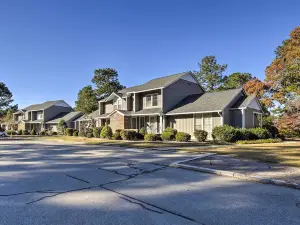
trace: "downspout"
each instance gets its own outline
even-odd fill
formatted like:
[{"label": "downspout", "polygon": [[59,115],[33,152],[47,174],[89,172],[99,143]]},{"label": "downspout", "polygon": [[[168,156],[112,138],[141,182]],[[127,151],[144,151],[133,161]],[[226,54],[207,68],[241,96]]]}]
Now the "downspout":
[{"label": "downspout", "polygon": [[224,120],[223,113],[224,115],[223,111],[219,111],[218,114],[220,115],[221,119],[221,125],[224,125]]}]

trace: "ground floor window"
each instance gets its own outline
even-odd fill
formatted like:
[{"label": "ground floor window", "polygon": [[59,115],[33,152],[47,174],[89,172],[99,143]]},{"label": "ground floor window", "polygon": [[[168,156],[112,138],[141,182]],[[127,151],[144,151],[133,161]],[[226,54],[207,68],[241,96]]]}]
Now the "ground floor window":
[{"label": "ground floor window", "polygon": [[135,117],[132,118],[131,129],[137,129],[137,118]]},{"label": "ground floor window", "polygon": [[253,127],[257,128],[255,127],[261,127],[262,125],[262,115],[263,114],[259,113],[254,112],[253,115]]}]

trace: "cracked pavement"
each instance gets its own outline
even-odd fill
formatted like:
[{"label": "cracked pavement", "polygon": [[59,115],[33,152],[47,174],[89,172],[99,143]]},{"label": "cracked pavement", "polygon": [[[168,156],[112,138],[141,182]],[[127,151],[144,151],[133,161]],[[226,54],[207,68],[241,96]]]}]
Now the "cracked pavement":
[{"label": "cracked pavement", "polygon": [[98,224],[168,224],[172,225],[215,224],[300,224],[300,191],[287,188],[260,184],[225,177],[168,167],[170,163],[195,157],[192,153],[179,153],[167,151],[138,150],[107,146],[88,146],[46,142],[28,141],[16,141],[0,140],[0,225],[17,224],[35,225],[46,224],[65,225]]}]

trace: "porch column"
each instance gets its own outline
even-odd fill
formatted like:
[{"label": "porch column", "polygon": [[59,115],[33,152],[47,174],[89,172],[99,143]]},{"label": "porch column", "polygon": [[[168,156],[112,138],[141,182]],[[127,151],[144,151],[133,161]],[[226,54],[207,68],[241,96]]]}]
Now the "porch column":
[{"label": "porch column", "polygon": [[80,131],[81,125],[81,121],[79,119],[79,124],[78,122],[79,126],[78,130]]},{"label": "porch column", "polygon": [[163,117],[162,114],[159,118],[160,120],[159,133],[162,133],[163,129]]},{"label": "porch column", "polygon": [[245,109],[244,108],[241,110],[242,114],[242,128],[245,128]]},{"label": "porch column", "polygon": [[163,116],[163,119],[162,130],[163,132],[166,128],[166,116]]},{"label": "porch column", "polygon": [[260,114],[260,127],[262,127],[262,122],[263,118],[262,114]]}]

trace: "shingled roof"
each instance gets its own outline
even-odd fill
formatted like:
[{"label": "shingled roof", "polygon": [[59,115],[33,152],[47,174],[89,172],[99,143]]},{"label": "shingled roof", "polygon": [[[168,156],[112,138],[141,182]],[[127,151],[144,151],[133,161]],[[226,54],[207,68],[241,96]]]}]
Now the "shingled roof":
[{"label": "shingled roof", "polygon": [[138,92],[146,90],[156,89],[165,87],[177,80],[181,77],[185,75],[185,74],[189,74],[191,72],[183,72],[181,73],[175,74],[167,76],[154,79],[151,80],[141,85],[131,87],[120,90],[118,93],[123,94],[133,92]]},{"label": "shingled roof", "polygon": [[246,96],[243,98],[242,98],[235,103],[231,108],[247,108],[247,107],[251,102],[252,100],[256,98],[256,96],[254,95],[249,95],[251,96]]},{"label": "shingled roof", "polygon": [[41,104],[37,104],[31,105],[23,109],[23,110],[27,111],[36,110],[44,110],[58,103],[63,101],[64,102],[63,100],[57,100],[53,101],[48,101]]},{"label": "shingled roof", "polygon": [[75,112],[67,112],[61,113],[56,116],[46,123],[59,123],[60,120],[64,120],[65,122],[69,122],[75,119],[76,119],[84,113],[77,111],[73,111]]},{"label": "shingled roof", "polygon": [[233,89],[224,91],[212,92],[207,92],[203,94],[199,94],[191,95],[187,97],[180,102],[167,113],[167,115],[170,114],[178,114],[191,113],[202,112],[221,111],[244,89],[240,88],[238,89]]}]

